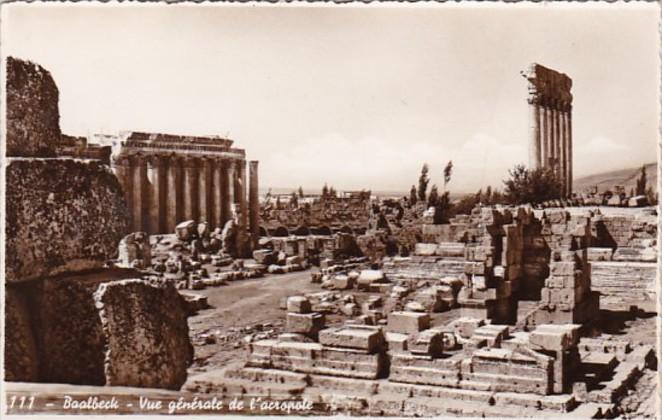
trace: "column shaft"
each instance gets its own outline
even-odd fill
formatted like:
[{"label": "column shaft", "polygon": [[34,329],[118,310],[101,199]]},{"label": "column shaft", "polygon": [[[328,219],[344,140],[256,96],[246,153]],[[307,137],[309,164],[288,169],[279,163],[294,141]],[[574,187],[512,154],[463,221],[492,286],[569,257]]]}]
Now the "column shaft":
[{"label": "column shaft", "polygon": [[181,214],[181,201],[177,199],[181,192],[181,177],[180,172],[181,172],[179,159],[172,155],[167,162],[167,174],[166,205],[166,232],[171,233],[175,232],[175,227],[180,220]]},{"label": "column shaft", "polygon": [[211,219],[212,219],[212,228],[223,227],[222,214],[222,169],[220,160],[214,160],[212,163],[212,203],[211,207],[212,211]]},{"label": "column shaft", "polygon": [[229,220],[236,215],[233,214],[233,209],[235,202],[235,161],[227,161],[227,192],[228,190],[227,199],[227,220]]},{"label": "column shaft", "polygon": [[209,211],[209,206],[210,180],[208,159],[199,159],[198,174],[199,172],[198,181],[199,216],[199,221],[205,221],[210,222]]},{"label": "column shaft", "polygon": [[530,132],[529,165],[531,169],[536,169],[541,167],[541,141],[540,118],[540,110],[535,98],[529,98],[530,120]]},{"label": "column shaft", "polygon": [[568,106],[566,118],[566,128],[567,148],[568,154],[567,163],[567,195],[572,197],[573,189],[573,157],[572,150],[573,146],[572,139],[572,111],[571,106]]},{"label": "column shaft", "polygon": [[135,232],[145,230],[145,217],[147,212],[146,175],[146,164],[144,158],[140,156],[137,156],[132,164],[133,191],[132,192],[132,220],[133,224],[132,229]]},{"label": "column shaft", "polygon": [[545,104],[543,115],[544,144],[545,158],[543,165],[544,167],[549,168],[551,167],[552,157],[552,153],[551,124],[550,125],[551,117],[551,113],[549,107]]},{"label": "column shaft", "polygon": [[199,216],[198,205],[198,182],[197,159],[191,158],[185,158],[183,164],[183,176],[184,192],[183,196],[184,210],[183,215],[185,220],[197,220]]},{"label": "column shaft", "polygon": [[259,236],[259,201],[258,178],[258,161],[250,161],[249,166],[250,187],[249,194],[249,214],[252,248],[256,249],[258,244]]},{"label": "column shaft", "polygon": [[165,229],[165,190],[164,186],[165,177],[164,166],[162,160],[159,156],[151,156],[147,161],[147,173],[149,192],[149,201],[147,230],[149,234],[155,234],[164,233]]},{"label": "column shaft", "polygon": [[567,140],[565,132],[566,130],[565,122],[566,114],[562,107],[559,111],[559,130],[560,152],[560,169],[562,189],[561,195],[564,199],[567,195]]}]

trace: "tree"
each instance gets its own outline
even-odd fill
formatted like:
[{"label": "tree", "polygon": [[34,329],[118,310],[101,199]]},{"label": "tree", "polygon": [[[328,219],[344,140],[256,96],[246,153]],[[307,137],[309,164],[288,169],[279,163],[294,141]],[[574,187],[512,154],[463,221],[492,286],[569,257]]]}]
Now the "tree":
[{"label": "tree", "polygon": [[301,185],[298,189],[298,194],[300,198],[303,198],[304,197],[304,193]]},{"label": "tree", "polygon": [[432,185],[428,198],[428,207],[436,207],[437,204],[439,199],[438,190],[436,185]]},{"label": "tree", "polygon": [[281,203],[280,196],[277,196],[276,203],[276,207],[277,209],[281,209],[282,207]]},{"label": "tree", "polygon": [[509,203],[514,204],[525,204],[530,203],[535,204],[554,199],[560,199],[561,183],[552,170],[548,168],[541,168],[530,170],[523,165],[516,165],[513,169],[509,170],[510,179],[503,181],[506,187],[505,194]]},{"label": "tree", "polygon": [[292,192],[291,195],[290,199],[290,203],[289,203],[292,208],[297,208],[298,206],[298,195],[294,192]]},{"label": "tree", "polygon": [[322,190],[322,198],[327,198],[329,191],[329,189],[326,183],[325,183]]},{"label": "tree", "polygon": [[415,205],[417,202],[417,191],[415,185],[412,185],[410,192],[410,198],[409,198],[411,205]]},{"label": "tree", "polygon": [[429,169],[427,163],[425,163],[422,168],[420,178],[419,176],[418,199],[421,201],[426,202],[427,188],[429,181],[428,173]]},{"label": "tree", "polygon": [[481,202],[486,205],[490,205],[491,204],[492,196],[492,190],[491,186],[488,186],[485,191],[484,195],[481,199]]},{"label": "tree", "polygon": [[444,191],[446,191],[446,187],[449,182],[450,182],[451,178],[453,165],[452,161],[453,160],[449,161],[444,169]]},{"label": "tree", "polygon": [[636,195],[646,195],[646,185],[647,181],[646,166],[642,165],[640,177],[637,179],[636,184]]},{"label": "tree", "polygon": [[452,206],[450,201],[449,192],[445,191],[437,201],[435,208],[434,220],[434,224],[444,224],[448,223],[451,216]]},{"label": "tree", "polygon": [[329,189],[328,193],[329,197],[335,198],[337,197],[337,193],[334,187],[332,185]]}]

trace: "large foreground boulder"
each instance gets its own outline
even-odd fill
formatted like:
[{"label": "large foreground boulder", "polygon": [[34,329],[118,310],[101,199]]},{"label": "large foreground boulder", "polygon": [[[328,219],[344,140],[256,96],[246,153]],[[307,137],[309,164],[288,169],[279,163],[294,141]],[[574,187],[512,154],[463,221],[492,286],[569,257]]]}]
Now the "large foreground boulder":
[{"label": "large foreground boulder", "polygon": [[107,385],[115,385],[172,389],[179,390],[186,380],[187,368],[193,359],[193,349],[188,336],[187,316],[182,300],[174,286],[168,283],[152,283],[137,279],[131,279],[101,284],[94,296],[106,340],[105,361],[104,367]]},{"label": "large foreground boulder", "polygon": [[82,161],[70,159],[54,159],[26,158],[22,159],[9,159],[6,175],[6,278],[8,283],[101,267],[109,259],[117,256],[117,245],[128,229],[128,213],[119,182],[107,166],[95,161]]}]

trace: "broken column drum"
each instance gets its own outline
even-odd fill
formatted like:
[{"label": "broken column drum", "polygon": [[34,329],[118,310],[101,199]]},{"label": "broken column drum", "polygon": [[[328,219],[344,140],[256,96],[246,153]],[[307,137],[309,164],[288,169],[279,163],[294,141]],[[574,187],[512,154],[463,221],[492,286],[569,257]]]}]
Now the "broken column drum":
[{"label": "broken column drum", "polygon": [[568,197],[572,195],[572,132],[571,119],[573,98],[571,93],[572,79],[566,75],[534,63],[529,68],[523,75],[529,82],[530,136],[529,149],[529,165],[530,169],[547,168],[552,170],[561,182],[561,197]]}]

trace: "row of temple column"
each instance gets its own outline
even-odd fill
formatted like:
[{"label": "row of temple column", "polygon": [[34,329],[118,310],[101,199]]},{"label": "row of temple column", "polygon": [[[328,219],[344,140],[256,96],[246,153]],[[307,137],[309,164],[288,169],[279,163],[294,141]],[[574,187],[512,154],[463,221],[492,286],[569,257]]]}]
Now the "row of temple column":
[{"label": "row of temple column", "polygon": [[[144,231],[150,234],[172,233],[179,222],[186,220],[207,221],[211,228],[221,227],[233,217],[233,211],[237,212],[238,221],[241,226],[248,227],[246,160],[237,159],[227,159],[204,157],[183,156],[141,155],[128,155],[115,163],[116,174],[123,185],[126,200],[129,207],[132,231]],[[257,162],[251,162],[251,176],[257,183]],[[255,191],[257,197],[257,184]]]},{"label": "row of temple column", "polygon": [[572,193],[572,104],[566,101],[549,99],[545,100],[539,100],[534,95],[529,98],[531,128],[530,139],[530,166],[535,169],[545,167],[552,169],[562,185],[561,197],[569,197]]}]

